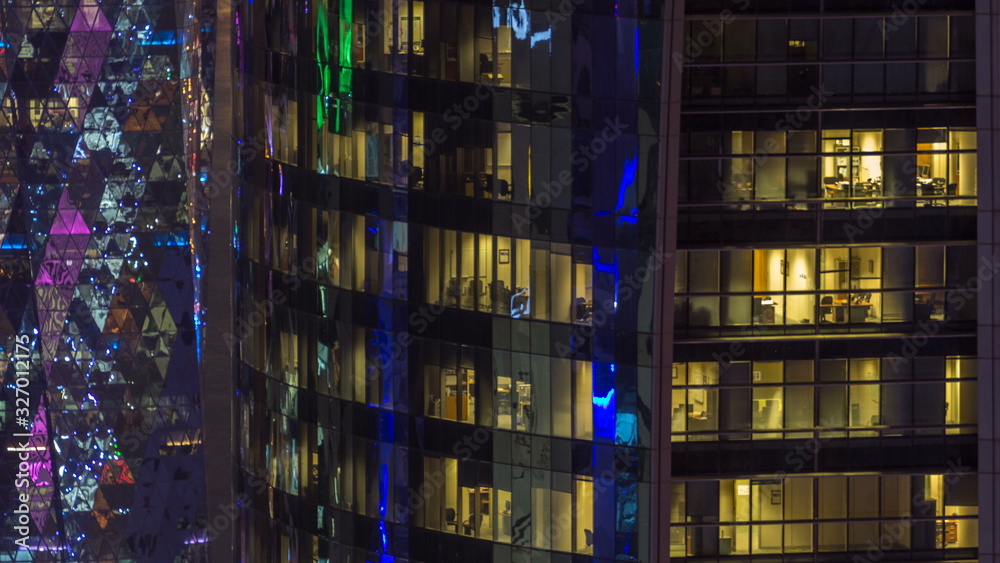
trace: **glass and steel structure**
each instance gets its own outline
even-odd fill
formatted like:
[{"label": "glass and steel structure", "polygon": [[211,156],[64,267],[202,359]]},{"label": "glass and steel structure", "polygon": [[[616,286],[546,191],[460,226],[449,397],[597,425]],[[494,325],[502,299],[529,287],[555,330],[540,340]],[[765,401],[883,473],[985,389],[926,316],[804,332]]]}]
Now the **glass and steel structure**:
[{"label": "glass and steel structure", "polygon": [[235,27],[239,119],[238,320],[234,344],[239,352],[239,491],[247,507],[241,530],[245,561],[313,560],[488,561],[650,560],[650,510],[654,278],[664,259],[656,241],[664,48],[662,2],[536,4],[461,2],[255,2],[238,3]]},{"label": "glass and steel structure", "polygon": [[238,355],[240,555],[245,561],[315,560],[492,561],[728,560],[843,561],[878,547],[878,559],[972,560],[980,550],[979,421],[981,394],[980,293],[997,263],[980,256],[982,124],[976,121],[977,28],[972,2],[927,0],[915,11],[884,1],[494,2],[246,2],[238,3],[235,19],[238,148],[237,325],[231,344]]},{"label": "glass and steel structure", "polygon": [[[224,97],[232,95],[233,119],[213,125],[214,6],[203,2],[76,0],[59,3],[10,0],[0,8],[0,334],[2,460],[0,561],[199,561],[230,556],[233,561],[571,563],[625,561],[993,561],[996,557],[994,340],[992,282],[1000,263],[993,253],[995,58],[999,9],[971,0],[494,0],[240,0],[224,7]],[[235,149],[207,162],[214,129]],[[230,295],[222,240],[233,247],[234,295]],[[223,445],[233,413],[237,430],[232,455]],[[216,505],[235,475],[234,503]],[[219,442],[205,455],[204,429]]]},{"label": "glass and steel structure", "polygon": [[201,328],[197,299],[200,273],[193,243],[202,233],[194,218],[206,210],[195,205],[206,140],[201,129],[209,110],[201,60],[201,3],[193,2],[80,0],[57,2],[6,1],[0,9],[0,134],[0,338],[3,344],[1,421],[3,478],[0,482],[0,561],[130,561],[199,560],[206,540],[198,356]]},{"label": "glass and steel structure", "polygon": [[978,260],[976,218],[978,198],[974,3],[933,1],[905,14],[891,3],[747,2],[735,7],[709,1],[686,2],[678,204],[674,356],[671,404],[659,413],[670,417],[673,463],[670,558],[767,556],[832,561],[878,549],[878,557],[953,560],[976,558],[979,537],[977,482],[977,291],[993,274],[994,262]]}]

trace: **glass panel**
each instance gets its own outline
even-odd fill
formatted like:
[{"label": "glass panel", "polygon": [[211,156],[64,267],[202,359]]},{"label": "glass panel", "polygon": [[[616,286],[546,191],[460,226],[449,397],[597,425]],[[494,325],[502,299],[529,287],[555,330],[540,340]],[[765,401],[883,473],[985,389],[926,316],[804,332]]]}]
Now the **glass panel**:
[{"label": "glass panel", "polygon": [[[969,359],[955,359],[951,358],[946,360],[946,377],[950,380],[945,385],[945,410],[946,416],[945,423],[950,425],[954,424],[975,425],[978,417],[977,386],[977,381],[954,381],[959,378],[973,378],[977,376],[976,369],[976,361]],[[949,429],[948,433],[963,433],[974,432],[974,428],[966,429]]]},{"label": "glass panel", "polygon": [[512,525],[511,488],[511,467],[503,464],[496,464],[493,468],[494,498],[493,502],[494,540],[503,543],[510,543],[511,539]]},{"label": "glass panel", "polygon": [[729,61],[752,61],[755,57],[755,21],[751,19],[736,19],[738,20],[728,22],[728,25],[724,26],[724,60]]},{"label": "glass panel", "polygon": [[752,291],[752,275],[753,253],[749,250],[735,250],[721,252],[721,291],[726,292],[746,293]]},{"label": "glass panel", "polygon": [[877,518],[879,515],[879,508],[877,500],[879,497],[879,476],[851,476],[848,480],[850,498],[849,501],[849,518]]},{"label": "glass panel", "polygon": [[593,535],[594,525],[593,516],[594,500],[593,490],[594,486],[593,481],[585,477],[575,477],[575,507],[577,511],[575,520],[574,541],[574,552],[582,554],[593,554]]},{"label": "glass panel", "polygon": [[940,287],[944,285],[945,268],[944,267],[944,246],[921,246],[916,248],[916,276],[915,287]]},{"label": "glass panel", "polygon": [[496,292],[499,288],[495,274],[495,263],[497,258],[493,245],[493,236],[477,235],[478,247],[476,259],[477,263],[477,275],[474,289],[477,294],[475,300],[478,310],[484,312],[492,312],[495,303],[500,297]]},{"label": "glass panel", "polygon": [[852,19],[842,18],[830,18],[822,20],[823,32],[823,47],[824,57],[829,60],[850,59],[853,54],[853,23]]},{"label": "glass panel", "polygon": [[688,251],[679,250],[677,253],[675,265],[675,286],[674,290],[676,294],[681,294],[688,293]]},{"label": "glass panel", "polygon": [[573,299],[573,268],[571,258],[569,254],[570,246],[553,244],[549,258],[551,309],[551,321],[567,323],[576,318],[576,305]]},{"label": "glass panel", "polygon": [[854,27],[855,35],[854,56],[858,59],[878,59],[883,57],[883,47],[882,40],[885,35],[884,30],[884,23],[882,18],[856,18],[854,21]]},{"label": "glass panel", "polygon": [[690,289],[691,293],[717,293],[719,290],[719,251],[692,251],[688,253]]},{"label": "glass panel", "polygon": [[[847,410],[847,387],[839,386],[827,386],[819,387],[819,423],[822,428],[839,428],[846,427],[849,421]],[[824,436],[835,437],[843,437],[847,435],[843,431],[824,432]]]},{"label": "glass panel", "polygon": [[690,326],[695,327],[712,327],[719,326],[719,297],[693,297],[689,299],[691,313],[689,319]]},{"label": "glass panel", "polygon": [[593,388],[591,362],[573,361],[575,383],[574,388],[573,414],[574,436],[578,439],[593,440]]},{"label": "glass panel", "polygon": [[818,547],[820,552],[827,552],[842,551],[846,550],[847,540],[847,523],[822,523],[817,525],[818,531]]},{"label": "glass panel", "polygon": [[917,17],[918,39],[918,58],[944,59],[948,57],[948,42],[949,38],[948,16]]},{"label": "glass panel", "polygon": [[756,21],[757,27],[757,60],[764,61],[782,61],[788,58],[789,43],[787,29],[787,20],[779,19],[761,19]]},{"label": "glass panel", "polygon": [[818,518],[823,519],[842,519],[847,517],[847,502],[848,494],[846,477],[821,477],[817,479],[817,486],[819,487],[818,502]]},{"label": "glass panel", "polygon": [[[767,430],[780,430],[783,426],[785,406],[785,388],[779,386],[783,381],[783,362],[753,362],[752,381],[755,385],[752,391],[752,423],[754,431]],[[781,433],[759,432],[754,432],[754,439],[777,439],[781,437]]]},{"label": "glass panel", "polygon": [[684,390],[672,389],[671,420],[671,441],[684,441],[685,437],[678,434],[686,433],[687,429],[688,410],[687,391]]},{"label": "glass panel", "polygon": [[[810,429],[814,427],[814,388],[810,386],[789,386],[783,390],[788,407],[785,411],[785,428],[793,429],[797,428]],[[812,433],[788,433],[787,438],[806,438],[811,437]]]},{"label": "glass panel", "polygon": [[513,281],[511,252],[512,254],[511,239],[507,237],[496,237],[497,248],[496,253],[496,284],[490,288],[493,310],[494,314],[510,315],[511,311],[511,304]]}]

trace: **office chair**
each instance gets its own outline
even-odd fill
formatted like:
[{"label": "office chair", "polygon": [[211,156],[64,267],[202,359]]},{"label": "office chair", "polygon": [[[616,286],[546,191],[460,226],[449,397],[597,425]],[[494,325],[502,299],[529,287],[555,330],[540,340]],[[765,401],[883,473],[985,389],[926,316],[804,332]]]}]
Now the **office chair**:
[{"label": "office chair", "polygon": [[464,534],[467,535],[473,535],[476,527],[475,516],[474,514],[470,514],[467,520],[463,522]]},{"label": "office chair", "polygon": [[839,182],[841,180],[837,177],[824,177],[823,180],[824,187],[826,191],[828,196],[833,196],[838,195],[841,190]]},{"label": "office chair", "polygon": [[486,294],[484,281],[477,279],[473,279],[469,281],[468,288],[469,292],[473,297],[474,300],[478,300],[478,298]]},{"label": "office chair", "polygon": [[480,74],[493,74],[493,64],[489,57],[486,53],[480,53]]},{"label": "office chair", "polygon": [[456,510],[452,508],[446,508],[445,515],[446,523],[445,521],[446,526],[450,526],[454,527],[457,532],[457,517]]},{"label": "office chair", "polygon": [[511,189],[510,184],[507,180],[503,179],[498,179],[499,187],[498,192],[501,197],[506,197],[510,196],[512,192]]},{"label": "office chair", "polygon": [[416,166],[412,166],[409,171],[408,176],[408,183],[409,187],[415,189],[423,187],[422,183],[423,179],[423,171],[422,167]]},{"label": "office chair", "polygon": [[446,304],[451,305],[455,305],[459,303],[462,293],[461,282],[457,277],[453,277],[448,280],[446,291]]},{"label": "office chair", "polygon": [[833,312],[833,296],[825,296],[821,298],[820,317],[820,322],[829,322],[825,317]]},{"label": "office chair", "polygon": [[927,322],[930,321],[932,316],[935,312],[935,306],[931,303],[915,303],[913,308],[914,320]]}]

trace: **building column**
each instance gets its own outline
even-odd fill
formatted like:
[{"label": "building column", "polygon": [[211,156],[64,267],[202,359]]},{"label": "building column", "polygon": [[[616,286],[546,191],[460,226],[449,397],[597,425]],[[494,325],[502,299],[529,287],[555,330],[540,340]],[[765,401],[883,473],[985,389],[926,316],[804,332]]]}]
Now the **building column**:
[{"label": "building column", "polygon": [[658,198],[657,237],[663,267],[658,270],[656,291],[658,307],[654,329],[654,396],[656,400],[654,422],[653,496],[655,509],[651,511],[651,558],[662,563],[670,562],[671,465],[671,423],[674,308],[674,278],[676,254],[678,205],[678,177],[680,133],[682,64],[678,64],[683,53],[684,22],[684,1],[668,1],[665,9],[663,27],[665,51],[662,60],[663,87],[661,93],[660,181]]},{"label": "building column", "polygon": [[[235,352],[226,336],[234,333],[235,259],[233,244],[234,221],[232,206],[236,178],[226,170],[233,159],[232,128],[233,70],[232,55],[232,0],[216,0],[216,40],[211,174],[209,182],[212,190],[208,197],[210,235],[205,238],[205,273],[202,283],[202,305],[205,312],[205,326],[202,355],[202,407],[204,443],[212,446],[204,450],[206,478],[206,520],[209,530],[209,560],[213,563],[238,562],[240,553],[235,540],[241,520],[233,515],[236,444],[234,437],[234,415],[237,397],[234,391],[235,365]],[[233,177],[233,185],[219,183]]]},{"label": "building column", "polygon": [[1000,0],[976,0],[977,67],[978,189],[978,237],[980,262],[976,272],[982,283],[978,301],[979,413],[978,421],[979,449],[979,562],[984,563],[1000,563],[1000,525],[997,492],[1000,488],[1000,467],[996,464],[1000,451],[1000,412],[996,407],[1000,402],[1000,387],[995,384],[994,374],[1000,371],[1000,357],[996,354],[1000,346],[1000,299],[997,280],[992,266],[1000,261],[1000,212],[996,190],[1000,179],[1000,163],[996,157],[1000,141],[1000,71],[997,65],[1000,48]]}]

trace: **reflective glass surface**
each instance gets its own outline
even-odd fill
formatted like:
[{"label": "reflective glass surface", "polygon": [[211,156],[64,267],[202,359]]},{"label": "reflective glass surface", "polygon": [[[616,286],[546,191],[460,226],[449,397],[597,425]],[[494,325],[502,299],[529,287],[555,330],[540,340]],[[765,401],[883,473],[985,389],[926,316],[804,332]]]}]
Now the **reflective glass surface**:
[{"label": "reflective glass surface", "polygon": [[648,560],[652,414],[653,278],[666,259],[656,240],[663,47],[661,3],[620,3],[326,2],[310,3],[240,2],[235,27],[242,113],[238,134],[243,185],[239,196],[240,424],[247,429],[240,452],[242,489],[252,501],[242,547],[246,561],[264,561],[278,552],[333,561],[352,556],[440,562],[467,552],[484,561],[561,561],[575,554],[591,560]]},{"label": "reflective glass surface", "polygon": [[672,469],[670,559],[744,559],[838,561],[854,557],[935,560],[975,557],[979,545],[977,479],[978,368],[976,324],[980,287],[994,276],[995,262],[977,257],[978,178],[974,51],[975,33],[971,2],[939,2],[902,14],[889,2],[725,2],[688,0],[684,39],[676,269],[674,273],[674,352],[670,403],[658,412],[670,418]]},{"label": "reflective glass surface", "polygon": [[5,354],[0,360],[4,399],[0,419],[4,440],[0,509],[3,519],[0,561],[125,561],[204,560],[206,533],[198,358],[201,323],[197,300],[200,271],[191,241],[202,235],[196,218],[208,209],[188,197],[203,187],[199,178],[206,154],[209,91],[202,86],[210,63],[202,64],[202,35],[212,29],[198,2],[129,2],[83,0],[59,2],[5,2],[0,9],[0,148],[0,330]]}]

